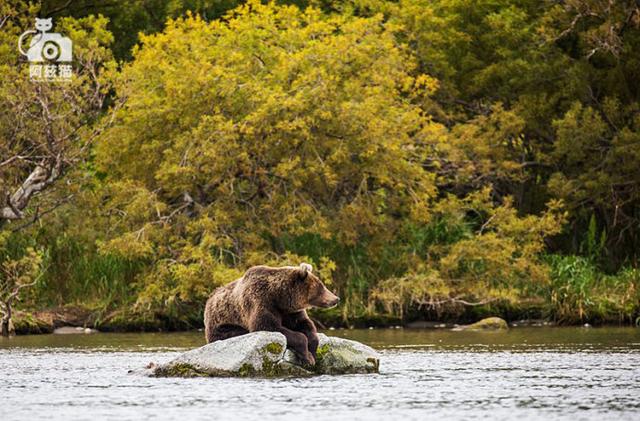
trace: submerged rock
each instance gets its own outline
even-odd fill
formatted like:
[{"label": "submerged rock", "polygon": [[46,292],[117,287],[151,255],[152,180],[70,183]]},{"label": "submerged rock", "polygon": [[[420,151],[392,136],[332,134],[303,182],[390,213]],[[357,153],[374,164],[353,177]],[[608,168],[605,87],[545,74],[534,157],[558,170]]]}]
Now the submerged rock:
[{"label": "submerged rock", "polygon": [[94,329],[81,327],[65,326],[57,328],[52,332],[55,334],[88,334],[97,333],[98,331]]},{"label": "submerged rock", "polygon": [[468,330],[476,331],[487,330],[507,330],[508,326],[507,322],[503,319],[498,317],[490,317],[481,320],[475,323],[468,325],[460,326],[453,329],[457,331]]},{"label": "submerged rock", "polygon": [[379,368],[379,355],[371,348],[358,342],[332,337],[321,334],[316,366],[302,366],[294,353],[286,349],[286,340],[283,334],[275,332],[254,332],[249,334],[211,343],[199,348],[185,352],[169,362],[157,365],[152,362],[145,370],[133,372],[158,377],[269,377],[306,376],[318,374],[336,374],[377,373]]}]

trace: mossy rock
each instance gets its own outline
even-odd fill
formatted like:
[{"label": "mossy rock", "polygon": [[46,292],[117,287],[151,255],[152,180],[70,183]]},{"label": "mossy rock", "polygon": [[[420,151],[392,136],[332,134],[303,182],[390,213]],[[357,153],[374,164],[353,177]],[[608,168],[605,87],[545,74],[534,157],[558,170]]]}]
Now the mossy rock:
[{"label": "mossy rock", "polygon": [[280,343],[274,342],[270,342],[272,343],[267,344],[263,349],[267,352],[278,355],[282,354],[284,350],[284,348]]},{"label": "mossy rock", "polygon": [[316,357],[316,364],[313,368],[313,371],[318,374],[366,374],[379,372],[380,360],[379,354],[371,348],[361,343],[345,339],[333,337],[329,337],[320,333],[320,342]]},{"label": "mossy rock", "polygon": [[158,367],[155,371],[155,376],[160,377],[208,377],[209,373],[201,370],[197,367],[193,365],[184,363],[178,363],[162,367]]},{"label": "mossy rock", "polygon": [[316,365],[312,367],[301,365],[293,352],[286,349],[286,340],[283,334],[273,332],[256,332],[216,342],[185,352],[167,363],[158,365],[152,364],[141,372],[146,375],[160,377],[262,377],[266,378],[289,377],[302,377],[317,374],[340,374],[377,373],[379,369],[379,356],[374,350],[360,343],[338,338],[330,338],[321,333]]},{"label": "mossy rock", "polygon": [[282,334],[274,332],[253,332],[255,333],[240,336],[208,344],[202,347],[183,353],[168,363],[156,366],[150,374],[155,376],[170,377],[278,377],[310,375],[311,373],[303,368],[283,361],[286,344],[286,339]]},{"label": "mossy rock", "polygon": [[458,327],[452,330],[461,331],[497,331],[508,330],[508,326],[507,322],[503,319],[498,317],[489,317],[472,324]]},{"label": "mossy rock", "polygon": [[[362,374],[379,373],[380,363],[380,356],[375,350],[361,343],[354,341],[341,338],[327,336],[323,334],[319,334],[319,345],[317,350],[315,366],[309,367],[304,367],[316,374],[328,374],[332,375],[345,374]],[[299,360],[293,352],[289,350],[285,354],[285,361],[289,361],[293,364],[299,364]]]}]

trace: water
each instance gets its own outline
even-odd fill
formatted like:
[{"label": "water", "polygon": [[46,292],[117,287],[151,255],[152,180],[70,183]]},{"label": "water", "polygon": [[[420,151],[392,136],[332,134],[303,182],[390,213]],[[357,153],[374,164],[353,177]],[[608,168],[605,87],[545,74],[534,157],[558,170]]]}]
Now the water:
[{"label": "water", "polygon": [[182,379],[146,378],[128,375],[127,370],[141,367],[152,361],[166,361],[180,351],[204,344],[202,333],[59,335],[26,336],[0,340],[0,420],[75,420],[214,419],[377,420],[400,419],[404,420],[489,418],[494,419],[569,419],[573,420],[640,419],[640,328],[517,328],[505,333],[478,333],[435,330],[335,330],[327,333],[361,341],[379,349],[382,355],[380,375],[325,376],[301,379]]}]

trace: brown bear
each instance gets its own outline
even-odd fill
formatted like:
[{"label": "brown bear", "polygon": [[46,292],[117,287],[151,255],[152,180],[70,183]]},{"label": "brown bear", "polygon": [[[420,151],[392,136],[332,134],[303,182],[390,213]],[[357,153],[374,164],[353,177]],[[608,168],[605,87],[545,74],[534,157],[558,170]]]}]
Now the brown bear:
[{"label": "brown bear", "polygon": [[333,307],[339,302],[339,298],[325,287],[318,277],[312,273],[311,265],[304,263],[297,267],[290,266],[277,268],[265,266],[255,266],[247,270],[241,278],[225,286],[217,288],[210,296],[206,304],[204,318],[206,339],[208,343],[256,331],[268,331],[281,332],[286,338],[288,347],[295,351],[305,364],[314,365],[318,343],[318,338],[315,326],[306,313],[306,309],[312,306],[326,308]]}]

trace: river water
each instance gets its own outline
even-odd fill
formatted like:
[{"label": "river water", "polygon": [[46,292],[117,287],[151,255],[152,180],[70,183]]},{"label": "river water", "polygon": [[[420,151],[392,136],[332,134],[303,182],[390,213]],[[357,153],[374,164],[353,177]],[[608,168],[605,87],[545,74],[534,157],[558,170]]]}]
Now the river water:
[{"label": "river water", "polygon": [[160,362],[171,358],[181,351],[204,344],[202,332],[168,333],[23,336],[0,340],[0,420],[143,420],[147,419],[212,420],[276,419],[305,420],[369,420],[478,419],[569,419],[573,420],[640,419],[640,328],[546,328],[516,328],[509,331],[480,333],[405,329],[337,330],[326,333],[367,343],[381,351],[381,373],[376,375],[323,376],[300,379],[250,379],[208,378],[184,379],[146,378],[127,374],[128,370],[142,367],[151,361]]}]

